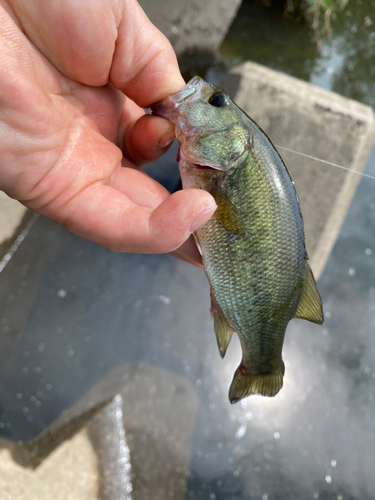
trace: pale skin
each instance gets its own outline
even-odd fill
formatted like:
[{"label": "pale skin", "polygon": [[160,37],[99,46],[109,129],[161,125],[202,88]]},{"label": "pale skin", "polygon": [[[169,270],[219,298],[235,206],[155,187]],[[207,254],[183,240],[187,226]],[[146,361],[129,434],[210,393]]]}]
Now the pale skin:
[{"label": "pale skin", "polygon": [[213,198],[206,192],[199,190],[182,191],[172,194],[141,171],[141,166],[156,159],[166,151],[174,136],[173,125],[165,119],[145,114],[143,109],[181,89],[184,85],[173,50],[166,38],[153,26],[135,0],[0,0],[0,189],[32,210],[45,216],[83,237],[116,251],[146,253],[176,252],[183,260],[200,263],[199,254],[190,235],[211,217],[216,208]]}]

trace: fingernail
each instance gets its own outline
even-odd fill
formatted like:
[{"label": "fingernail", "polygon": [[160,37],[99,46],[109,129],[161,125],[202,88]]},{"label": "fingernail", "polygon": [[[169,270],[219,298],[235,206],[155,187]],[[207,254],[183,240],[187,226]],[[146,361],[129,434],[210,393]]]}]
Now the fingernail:
[{"label": "fingernail", "polygon": [[213,215],[217,208],[216,202],[212,201],[212,202],[209,208],[208,208],[202,212],[200,214],[195,220],[190,227],[189,231],[192,233],[198,229]]},{"label": "fingernail", "polygon": [[157,143],[156,147],[159,149],[164,149],[168,147],[172,143],[175,138],[175,128],[174,124],[166,120],[164,120],[165,122],[165,126],[161,137]]},{"label": "fingernail", "polygon": [[173,141],[174,141],[175,137],[174,130],[170,135],[164,136],[158,141],[157,146],[158,149],[164,149],[170,146]]}]

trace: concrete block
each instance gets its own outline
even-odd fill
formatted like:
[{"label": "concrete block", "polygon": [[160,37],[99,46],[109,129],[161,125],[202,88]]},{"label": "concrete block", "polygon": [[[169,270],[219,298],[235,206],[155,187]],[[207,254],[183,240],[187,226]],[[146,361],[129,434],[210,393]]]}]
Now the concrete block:
[{"label": "concrete block", "polygon": [[197,397],[193,388],[186,378],[143,363],[135,363],[116,367],[69,408],[34,441],[24,444],[0,439],[0,500],[62,499],[67,500],[130,500],[135,497],[144,500],[164,500],[171,497],[177,500],[184,500],[197,410]]},{"label": "concrete block", "polygon": [[24,224],[30,213],[30,211],[19,202],[9,197],[2,191],[0,191],[0,259],[2,258],[13,242],[13,240]]},{"label": "concrete block", "polygon": [[99,485],[97,457],[87,433],[87,429],[83,429],[70,439],[63,442],[56,447],[37,469],[20,463],[14,460],[13,456],[18,450],[18,444],[0,438],[0,500],[31,500],[35,499],[42,500],[90,500],[98,498]]},{"label": "concrete block", "polygon": [[[237,12],[242,0],[208,0],[203,2],[199,0],[165,0],[161,2],[153,0],[139,0],[140,4],[152,22],[165,34],[172,44],[178,56],[182,71],[196,67],[207,61],[218,48],[223,40],[232,21]],[[197,51],[200,55],[198,64]]]},{"label": "concrete block", "polygon": [[[375,133],[375,120],[373,111],[370,107],[299,80],[251,62],[247,62],[235,68],[224,77],[221,85],[244,111],[267,133],[274,145],[290,149],[340,165],[358,172],[362,172],[374,141]],[[314,273],[317,279],[323,270],[360,179],[360,175],[325,164],[287,151],[278,149],[295,184],[299,196],[305,225],[306,244]]]}]

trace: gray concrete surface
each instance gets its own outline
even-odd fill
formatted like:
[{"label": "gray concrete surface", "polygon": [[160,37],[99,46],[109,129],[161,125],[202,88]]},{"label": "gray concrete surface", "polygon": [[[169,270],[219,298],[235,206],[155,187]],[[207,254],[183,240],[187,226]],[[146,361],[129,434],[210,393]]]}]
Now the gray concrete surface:
[{"label": "gray concrete surface", "polygon": [[318,278],[322,273],[358,184],[361,176],[354,172],[362,172],[375,138],[375,120],[372,108],[334,93],[313,86],[302,81],[251,62],[246,63],[234,69],[224,77],[222,85],[234,99],[239,106],[265,131],[275,145],[294,150],[303,154],[316,157],[356,171],[350,172],[280,149],[279,153],[283,159],[296,186],[301,205],[305,225],[306,243],[314,274]]},{"label": "gray concrete surface", "polygon": [[240,5],[242,0],[208,0],[204,1],[196,0],[163,0],[162,5],[154,0],[140,0],[140,4],[150,19],[167,37],[171,42],[177,54],[182,71],[196,69],[205,64],[212,62],[213,55],[218,49]]}]

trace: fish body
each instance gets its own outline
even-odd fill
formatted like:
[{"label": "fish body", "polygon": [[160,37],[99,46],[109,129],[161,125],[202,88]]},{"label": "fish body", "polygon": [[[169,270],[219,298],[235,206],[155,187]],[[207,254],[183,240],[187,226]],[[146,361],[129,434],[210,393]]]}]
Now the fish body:
[{"label": "fish body", "polygon": [[218,208],[215,213],[195,234],[211,289],[211,310],[220,353],[223,358],[233,332],[237,333],[240,339],[243,355],[241,363],[235,373],[229,393],[229,399],[233,403],[251,394],[274,396],[282,388],[284,371],[282,348],[287,323],[294,317],[306,319],[319,324],[323,322],[322,305],[308,261],[305,245],[302,215],[294,185],[281,158],[265,133],[220,89],[195,76],[182,90],[152,107],[152,112],[169,119],[176,124],[176,135],[180,143],[179,166],[184,189],[197,188],[210,192],[215,198]]}]

